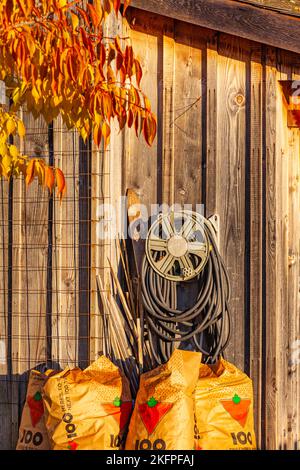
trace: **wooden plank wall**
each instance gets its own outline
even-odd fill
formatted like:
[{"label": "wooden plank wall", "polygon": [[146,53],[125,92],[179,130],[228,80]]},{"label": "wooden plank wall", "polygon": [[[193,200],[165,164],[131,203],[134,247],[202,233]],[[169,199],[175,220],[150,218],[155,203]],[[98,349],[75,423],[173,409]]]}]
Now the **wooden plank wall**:
[{"label": "wooden plank wall", "polygon": [[[300,79],[300,61],[298,56],[266,46],[130,8],[125,22],[109,24],[111,30],[131,39],[144,71],[142,86],[148,95],[158,116],[158,136],[151,148],[136,138],[133,131],[112,132],[111,147],[106,151],[82,145],[75,133],[67,133],[58,119],[49,130],[42,122],[27,119],[28,133],[25,149],[30,153],[38,152],[63,169],[67,177],[68,193],[62,205],[55,199],[48,199],[43,191],[33,187],[26,193],[22,181],[0,183],[0,416],[4,432],[0,434],[0,448],[14,448],[28,369],[45,364],[59,366],[89,363],[101,353],[101,322],[96,289],[95,274],[102,274],[107,289],[108,256],[115,262],[115,242],[110,235],[121,228],[120,198],[130,186],[136,189],[142,201],[150,209],[151,204],[203,204],[207,216],[218,212],[221,223],[221,249],[231,280],[233,333],[226,357],[248,373],[254,381],[255,419],[258,442],[261,448],[300,448],[300,368],[299,359],[300,321],[299,265],[300,151],[299,129],[287,129],[287,110],[278,79]],[[100,203],[113,203],[117,216],[117,226],[110,226],[111,213],[101,211]],[[100,241],[96,231],[106,226],[108,237]]]},{"label": "wooden plank wall", "polygon": [[141,57],[145,72],[142,84],[158,113],[158,139],[150,151],[130,133],[126,133],[124,147],[123,193],[127,187],[135,187],[144,203],[149,206],[154,203],[205,204],[206,216],[218,212],[221,222],[221,248],[230,276],[233,293],[231,303],[233,322],[233,335],[226,357],[252,376],[254,382],[256,431],[260,447],[275,448],[296,448],[299,444],[299,421],[296,397],[299,392],[299,367],[293,358],[297,357],[297,341],[300,337],[299,324],[299,161],[299,130],[287,128],[287,109],[278,81],[298,77],[299,57],[295,55],[256,43],[206,29],[199,28],[153,14],[131,9],[128,15],[132,41]]}]

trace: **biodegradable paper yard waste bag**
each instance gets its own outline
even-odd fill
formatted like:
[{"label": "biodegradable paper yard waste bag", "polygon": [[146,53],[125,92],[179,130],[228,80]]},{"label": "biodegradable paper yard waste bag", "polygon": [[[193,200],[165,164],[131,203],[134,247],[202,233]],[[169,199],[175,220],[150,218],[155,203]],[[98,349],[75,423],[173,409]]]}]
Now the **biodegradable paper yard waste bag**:
[{"label": "biodegradable paper yard waste bag", "polygon": [[194,450],[194,403],[193,394],[198,377],[201,354],[196,352],[175,350],[167,363],[149,372],[142,374],[138,392],[126,442],[126,450],[158,450],[162,449],[173,450]]},{"label": "biodegradable paper yard waste bag", "polygon": [[83,371],[79,368],[71,369],[67,368],[63,371],[49,378],[44,388],[43,398],[46,416],[46,425],[50,439],[51,447],[54,450],[116,450],[122,447],[126,436],[127,426],[132,409],[132,404],[129,383],[118,368],[105,356],[101,356],[98,360]]},{"label": "biodegradable paper yard waste bag", "polygon": [[256,441],[254,429],[253,414],[253,394],[252,381],[248,376],[233,365],[221,358],[216,365],[210,366],[203,364],[200,365],[199,376],[196,387],[195,394],[196,421],[195,428],[195,448],[199,450],[251,450],[256,449]]},{"label": "biodegradable paper yard waste bag", "polygon": [[23,409],[19,431],[19,436],[16,449],[19,450],[50,450],[50,445],[47,432],[45,425],[44,410],[42,396],[42,389],[48,379],[48,376],[56,372],[50,370],[44,373],[34,370],[30,372],[29,378],[25,402]]}]

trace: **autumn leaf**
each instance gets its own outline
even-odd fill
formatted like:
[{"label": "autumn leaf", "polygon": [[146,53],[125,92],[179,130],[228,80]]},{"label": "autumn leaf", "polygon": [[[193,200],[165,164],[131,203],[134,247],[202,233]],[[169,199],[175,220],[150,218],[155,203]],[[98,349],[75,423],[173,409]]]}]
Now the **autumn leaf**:
[{"label": "autumn leaf", "polygon": [[120,10],[121,0],[113,0],[113,4],[114,8],[116,14],[118,14],[119,10]]},{"label": "autumn leaf", "polygon": [[16,124],[14,119],[10,118],[9,118],[6,123],[6,126],[7,132],[9,135],[14,133],[14,132],[16,128]]},{"label": "autumn leaf", "polygon": [[91,16],[92,23],[96,29],[98,27],[101,21],[102,17],[102,15],[98,15],[98,14],[95,8],[92,4],[88,3],[87,6],[89,10],[90,18]]},{"label": "autumn leaf", "polygon": [[18,120],[17,126],[18,132],[18,133],[21,138],[25,136],[26,132],[24,124],[21,120]]},{"label": "autumn leaf", "polygon": [[138,86],[140,86],[140,84],[142,77],[142,69],[140,64],[138,60],[136,58],[135,61],[135,70],[136,78]]},{"label": "autumn leaf", "polygon": [[96,145],[99,147],[101,142],[102,136],[102,134],[100,125],[96,124],[94,127],[93,132],[93,139]]},{"label": "autumn leaf", "polygon": [[144,120],[143,125],[143,133],[146,141],[149,146],[151,146],[154,140],[156,134],[157,126],[156,119],[154,115],[152,114],[148,114]]},{"label": "autumn leaf", "polygon": [[58,168],[56,168],[55,173],[57,189],[58,189],[58,194],[61,201],[66,191],[66,184],[64,175],[62,171]]},{"label": "autumn leaf", "polygon": [[17,158],[19,154],[19,152],[16,146],[14,145],[10,145],[9,148],[9,152],[12,158]]},{"label": "autumn leaf", "polygon": [[105,121],[102,126],[102,134],[104,138],[104,146],[106,151],[108,145],[109,145],[110,136],[111,132],[110,126],[108,125],[106,121]]},{"label": "autumn leaf", "polygon": [[124,0],[124,3],[123,16],[125,16],[126,11],[128,7],[130,4],[131,0]]},{"label": "autumn leaf", "polygon": [[77,14],[73,12],[71,12],[71,16],[72,22],[73,30],[76,30],[79,24],[79,22],[80,22]]},{"label": "autumn leaf", "polygon": [[35,165],[35,161],[33,158],[29,163],[26,170],[26,177],[25,179],[27,187],[29,185],[30,185],[33,180],[34,176]]},{"label": "autumn leaf", "polygon": [[53,169],[50,167],[46,167],[45,170],[45,177],[44,184],[49,190],[51,195],[55,182],[55,178]]}]

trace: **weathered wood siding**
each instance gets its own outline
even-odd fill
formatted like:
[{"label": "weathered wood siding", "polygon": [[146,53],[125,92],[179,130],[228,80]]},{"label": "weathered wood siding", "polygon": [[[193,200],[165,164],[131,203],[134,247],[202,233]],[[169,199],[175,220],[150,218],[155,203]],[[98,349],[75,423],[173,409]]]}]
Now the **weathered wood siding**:
[{"label": "weathered wood siding", "polygon": [[14,448],[21,408],[24,397],[26,375],[29,369],[46,363],[59,366],[79,364],[84,366],[101,352],[101,337],[95,275],[107,271],[107,256],[113,257],[115,243],[96,239],[96,224],[106,219],[109,233],[110,214],[99,214],[98,204],[113,202],[120,222],[119,196],[124,195],[128,187],[136,188],[142,201],[149,207],[154,203],[204,204],[207,216],[218,212],[221,223],[221,250],[230,275],[232,291],[233,336],[226,356],[254,379],[256,428],[259,446],[269,448],[300,448],[300,363],[297,342],[300,338],[299,260],[300,158],[300,130],[287,128],[287,110],[278,79],[300,79],[300,60],[299,56],[232,36],[133,9],[128,11],[128,24],[111,26],[122,35],[130,35],[144,70],[143,86],[158,116],[158,136],[152,148],[147,148],[142,139],[137,140],[133,131],[113,132],[110,149],[105,152],[82,144],[75,133],[67,133],[58,120],[50,130],[40,121],[27,120],[29,129],[25,145],[28,152],[40,153],[62,167],[67,176],[68,193],[62,204],[55,200],[48,200],[44,192],[34,186],[26,193],[22,181],[0,182],[0,392],[1,448]]}]

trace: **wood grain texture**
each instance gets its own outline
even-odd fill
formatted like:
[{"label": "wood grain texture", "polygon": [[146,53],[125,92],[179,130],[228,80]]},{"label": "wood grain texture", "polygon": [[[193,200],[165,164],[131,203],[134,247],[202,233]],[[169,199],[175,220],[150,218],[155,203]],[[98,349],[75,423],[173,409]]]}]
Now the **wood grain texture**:
[{"label": "wood grain texture", "polygon": [[0,435],[0,449],[10,449],[12,446],[12,428],[11,424],[12,418],[12,407],[7,405],[10,403],[11,387],[9,380],[11,371],[11,359],[9,356],[9,345],[10,341],[8,337],[8,324],[9,320],[8,315],[8,242],[9,238],[8,233],[9,227],[8,216],[9,194],[9,183],[1,178],[0,185],[0,270],[0,340],[1,344],[0,385],[0,418],[2,431]]},{"label": "wood grain texture", "polygon": [[[24,182],[21,178],[15,181],[13,199],[14,203],[13,212],[13,289],[12,293],[13,297],[13,338],[14,372],[22,374],[45,360],[45,312],[46,290],[46,260],[48,240],[47,235],[48,209],[48,193],[35,182],[26,190]],[[48,159],[47,136],[47,125],[42,119],[34,120],[31,116],[24,114],[24,120],[27,131],[26,139],[21,147],[25,155],[33,156]]]},{"label": "wood grain texture", "polygon": [[[129,17],[130,35],[131,40],[134,45],[135,53],[139,57],[143,71],[143,76],[141,85],[151,102],[153,110],[157,115],[158,119],[158,135],[151,148],[146,146],[142,136],[138,139],[135,135],[135,131],[131,128],[130,132],[126,132],[124,145],[122,193],[125,194],[127,188],[135,188],[140,196],[143,203],[149,210],[151,205],[156,203],[162,196],[162,160],[163,156],[161,124],[163,105],[163,74],[162,62],[163,54],[163,32],[166,27],[165,22],[160,18],[157,23],[157,15],[150,15],[147,19],[142,15],[135,14],[133,17]],[[159,34],[157,30],[161,31]]]},{"label": "wood grain texture", "polygon": [[299,19],[297,18],[278,14],[278,13],[261,9],[251,5],[239,3],[229,0],[132,0],[132,6],[152,12],[158,12],[162,15],[202,26],[264,43],[270,45],[297,52],[300,51],[299,41],[300,37]]},{"label": "wood grain texture", "polygon": [[61,203],[56,196],[54,201],[53,232],[53,238],[52,309],[52,360],[61,367],[77,365],[78,357],[79,300],[79,195],[78,181],[79,177],[79,136],[74,132],[67,132],[59,117],[54,123],[54,164],[64,172],[66,178],[67,190],[66,196]]},{"label": "wood grain texture", "polygon": [[[158,136],[151,149],[129,129],[119,134],[117,128],[112,130],[111,143],[107,151],[92,147],[91,166],[79,164],[79,139],[56,122],[54,129],[55,164],[61,167],[67,176],[67,194],[61,205],[56,198],[54,204],[51,302],[52,332],[52,360],[62,366],[79,364],[79,312],[89,328],[83,338],[85,351],[92,362],[103,351],[101,319],[96,289],[96,274],[101,275],[103,289],[109,289],[109,257],[116,268],[118,259],[114,237],[123,228],[119,197],[128,187],[136,189],[137,197],[149,209],[152,203],[173,202],[193,204],[205,202],[207,215],[219,213],[221,220],[220,229],[221,251],[230,275],[232,290],[233,335],[225,357],[249,373],[254,382],[254,406],[258,446],[269,448],[297,448],[300,437],[300,369],[299,365],[300,313],[299,273],[300,145],[299,130],[287,130],[286,110],[278,80],[300,78],[300,60],[298,55],[204,28],[131,8],[127,16],[128,22],[110,24],[111,31],[130,38],[145,70],[141,86],[151,99],[153,108],[158,115]],[[0,418],[6,435],[0,434],[0,448],[14,447],[25,382],[22,373],[46,359],[46,331],[45,324],[48,242],[48,200],[44,191],[35,185],[26,193],[22,182],[14,181],[14,202],[8,203],[8,185],[2,181],[0,188],[0,341],[5,339],[9,361],[0,362]],[[44,123],[31,121],[26,147],[29,152],[47,154],[47,130]],[[162,14],[170,6],[187,6],[186,15],[201,2],[149,1],[147,8],[160,4]],[[100,203],[112,203],[116,216],[112,213],[99,210]],[[13,371],[12,384],[1,380],[10,367]],[[83,300],[89,311],[79,306],[80,287],[85,286]],[[210,20],[226,23],[226,16],[217,17],[215,11]],[[244,10],[236,6],[237,15],[230,20],[234,25]],[[98,227],[107,230],[107,238],[98,238]],[[7,270],[10,257],[14,270]],[[12,274],[11,291],[7,288]],[[14,227],[10,238],[8,227]],[[13,334],[8,338],[10,324]]]},{"label": "wood grain texture", "polygon": [[250,313],[250,328],[248,332],[250,347],[250,375],[253,380],[254,392],[255,425],[257,441],[260,448],[261,444],[261,415],[262,401],[261,390],[263,378],[262,377],[262,232],[263,228],[262,199],[262,78],[261,47],[251,49],[250,92],[251,107],[250,110],[250,152],[249,173],[248,175],[250,187],[250,225],[249,229],[250,259],[250,279],[248,279],[249,289]]},{"label": "wood grain texture", "polygon": [[276,191],[278,181],[277,179],[278,173],[276,147],[276,117],[277,79],[275,50],[268,49],[266,71],[266,110],[266,218],[266,294],[266,318],[265,322],[266,338],[265,352],[266,356],[265,372],[265,429],[263,430],[266,448],[271,449],[276,449],[278,445],[278,436],[277,432],[278,420],[278,377],[279,365],[278,360],[279,356],[278,337],[278,297],[277,268],[278,230],[277,217],[278,203],[277,205],[278,195]]},{"label": "wood grain texture", "polygon": [[[169,123],[174,134],[173,141],[174,148],[173,163],[174,174],[173,183],[174,192],[173,201],[181,206],[188,203],[194,211],[197,204],[203,203],[202,196],[202,106],[205,96],[202,92],[204,82],[202,72],[202,62],[205,56],[203,39],[198,33],[197,28],[178,22],[174,22],[174,72],[174,91],[172,119]],[[165,70],[166,78],[169,70]]]},{"label": "wood grain texture", "polygon": [[[26,392],[26,380],[30,369],[38,367],[46,362],[46,323],[45,319],[47,278],[47,252],[48,240],[47,235],[48,213],[48,193],[35,182],[26,190],[23,178],[14,180],[13,191],[12,271],[12,371],[14,379],[11,394],[11,400],[20,406],[12,406],[12,438],[14,447],[17,439],[19,414]],[[22,151],[25,155],[34,156],[48,160],[47,135],[47,126],[43,119],[35,119],[24,112],[24,121],[26,128],[26,139],[20,143]]]},{"label": "wood grain texture", "polygon": [[217,98],[218,102],[216,123],[217,129],[217,178],[218,182],[216,211],[220,215],[221,237],[220,249],[229,273],[232,289],[231,307],[233,336],[225,355],[238,367],[243,368],[244,364],[244,270],[245,244],[245,131],[246,69],[243,57],[244,52],[235,40],[224,37],[220,39],[218,51],[217,88]]},{"label": "wood grain texture", "polygon": [[210,216],[217,213],[217,189],[219,185],[219,174],[217,170],[217,122],[218,92],[217,87],[218,53],[217,49],[218,45],[218,33],[216,33],[207,41],[206,60],[206,128],[207,138],[206,149],[206,198],[205,202],[206,216]]}]

